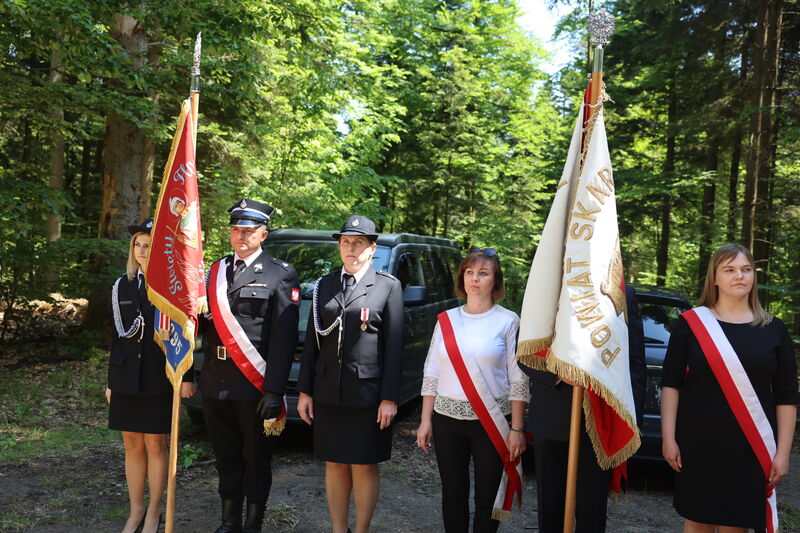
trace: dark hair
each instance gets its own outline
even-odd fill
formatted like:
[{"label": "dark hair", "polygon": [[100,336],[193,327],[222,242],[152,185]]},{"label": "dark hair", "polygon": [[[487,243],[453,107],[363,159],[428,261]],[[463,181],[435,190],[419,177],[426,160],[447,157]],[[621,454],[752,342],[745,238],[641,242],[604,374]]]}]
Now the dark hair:
[{"label": "dark hair", "polygon": [[467,268],[479,263],[483,264],[487,263],[492,265],[494,273],[494,285],[492,291],[492,300],[495,302],[502,300],[505,294],[503,275],[499,258],[497,254],[487,255],[481,248],[471,252],[463,259],[458,268],[455,281],[455,292],[458,297],[466,298],[466,293],[464,283],[464,273]]}]

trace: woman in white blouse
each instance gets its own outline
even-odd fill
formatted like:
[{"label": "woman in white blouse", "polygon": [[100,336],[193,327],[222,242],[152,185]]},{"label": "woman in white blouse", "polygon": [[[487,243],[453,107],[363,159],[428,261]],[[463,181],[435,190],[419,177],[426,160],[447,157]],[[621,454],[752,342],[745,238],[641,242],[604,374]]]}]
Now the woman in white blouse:
[{"label": "woman in white blouse", "polygon": [[[469,525],[469,462],[473,458],[475,484],[473,533],[496,532],[502,513],[495,504],[504,468],[502,453],[507,452],[509,461],[517,460],[525,450],[524,418],[528,395],[528,378],[517,366],[515,355],[519,316],[495,303],[504,297],[503,275],[497,253],[493,248],[473,248],[459,266],[456,279],[456,294],[466,298],[466,304],[448,312],[444,326],[440,315],[425,364],[422,392],[423,400],[421,422],[417,431],[417,445],[426,452],[430,450],[431,439],[435,442],[442,487],[443,518],[446,533],[467,533]],[[480,419],[474,408],[475,404],[488,407],[488,412],[501,413],[493,419],[485,415]],[[487,430],[495,431],[495,425],[505,436],[505,449],[496,439],[493,443]],[[452,351],[461,352],[454,361]]]}]

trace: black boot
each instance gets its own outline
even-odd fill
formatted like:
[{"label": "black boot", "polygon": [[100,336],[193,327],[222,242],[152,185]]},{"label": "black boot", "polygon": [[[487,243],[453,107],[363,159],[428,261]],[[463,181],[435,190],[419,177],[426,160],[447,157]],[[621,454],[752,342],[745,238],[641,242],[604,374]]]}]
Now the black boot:
[{"label": "black boot", "polygon": [[214,533],[242,533],[242,500],[222,500],[222,524]]},{"label": "black boot", "polygon": [[261,502],[257,503],[247,502],[246,517],[243,532],[246,533],[261,533],[262,524],[264,518],[266,502]]}]

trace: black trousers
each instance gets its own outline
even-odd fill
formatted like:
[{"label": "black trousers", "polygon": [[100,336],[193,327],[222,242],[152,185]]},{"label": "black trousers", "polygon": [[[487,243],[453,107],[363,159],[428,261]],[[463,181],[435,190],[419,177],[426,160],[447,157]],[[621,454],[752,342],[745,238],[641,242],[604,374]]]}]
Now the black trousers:
[{"label": "black trousers", "polygon": [[496,533],[500,522],[491,518],[493,506],[502,475],[503,465],[499,455],[486,432],[478,420],[460,420],[434,413],[432,421],[436,456],[442,484],[442,507],[445,533],[467,533],[469,529],[469,501],[470,484],[469,465],[471,457],[474,463],[474,477],[475,481],[473,533]]},{"label": "black trousers", "polygon": [[[536,437],[534,439],[539,531],[543,533],[563,533],[563,527],[568,457],[568,441],[558,441]],[[594,450],[584,427],[581,432],[576,491],[575,533],[605,533],[607,502],[611,470],[602,470],[597,463]]]},{"label": "black trousers", "polygon": [[271,461],[276,437],[267,437],[263,430],[263,420],[256,415],[256,406],[259,400],[219,400],[203,395],[204,416],[214,452],[219,479],[218,492],[223,500],[246,500],[251,503],[267,502],[272,482]]}]

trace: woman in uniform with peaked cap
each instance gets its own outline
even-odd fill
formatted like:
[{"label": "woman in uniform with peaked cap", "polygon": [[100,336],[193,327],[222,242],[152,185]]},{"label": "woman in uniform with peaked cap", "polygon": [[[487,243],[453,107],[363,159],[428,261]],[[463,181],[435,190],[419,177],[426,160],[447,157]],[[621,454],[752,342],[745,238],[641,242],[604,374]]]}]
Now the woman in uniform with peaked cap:
[{"label": "woman in uniform with peaked cap", "polygon": [[[161,517],[161,498],[166,483],[168,459],[166,438],[170,430],[172,410],[172,387],[166,377],[164,353],[154,340],[154,308],[147,298],[146,269],[153,220],[149,218],[139,224],[131,224],[128,229],[131,234],[126,273],[116,280],[112,288],[112,308],[114,327],[110,356],[106,397],[109,404],[109,429],[121,431],[125,450],[125,471],[130,504],[130,513],[122,533],[142,532],[153,533],[158,529]],[[189,397],[194,393],[193,374],[191,370],[185,373],[181,390],[182,397]],[[144,507],[145,484],[149,484],[150,494],[149,507]]]},{"label": "woman in uniform with peaked cap", "polygon": [[348,218],[340,232],[332,236],[337,240],[343,266],[320,278],[316,283],[300,370],[298,412],[305,422],[313,425],[315,455],[326,462],[326,492],[334,533],[348,532],[348,513],[351,490],[354,494],[356,513],[356,533],[368,533],[377,500],[380,482],[378,463],[388,460],[391,454],[392,422],[397,412],[404,341],[403,336],[404,310],[401,283],[388,273],[375,270],[370,263],[378,241],[374,223],[364,216],[355,215]]}]

